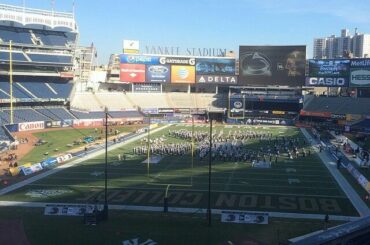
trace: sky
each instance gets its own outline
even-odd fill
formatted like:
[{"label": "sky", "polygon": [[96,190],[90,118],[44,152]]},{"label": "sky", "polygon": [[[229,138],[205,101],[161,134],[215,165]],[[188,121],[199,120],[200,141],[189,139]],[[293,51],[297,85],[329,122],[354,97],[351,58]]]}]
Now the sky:
[{"label": "sky", "polygon": [[98,64],[107,64],[110,54],[122,52],[122,43],[124,39],[140,41],[140,47],[155,46],[181,47],[181,51],[187,48],[220,48],[230,50],[238,53],[239,45],[307,45],[307,58],[312,57],[313,39],[317,37],[325,37],[333,34],[340,35],[340,30],[346,28],[353,34],[356,27],[360,33],[370,33],[370,0],[358,0],[354,1],[344,0],[103,0],[0,0],[0,3],[22,6],[49,10],[54,6],[55,11],[72,12],[74,1],[75,15],[79,29],[80,36],[79,45],[90,46],[92,42],[98,51]]}]

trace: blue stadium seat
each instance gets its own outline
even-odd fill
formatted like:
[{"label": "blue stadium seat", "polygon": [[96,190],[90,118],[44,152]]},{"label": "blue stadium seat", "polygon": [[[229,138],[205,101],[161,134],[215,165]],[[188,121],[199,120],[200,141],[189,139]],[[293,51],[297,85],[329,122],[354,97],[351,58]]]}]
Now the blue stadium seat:
[{"label": "blue stadium seat", "polygon": [[0,122],[0,141],[8,141],[10,140],[8,136],[5,132]]},{"label": "blue stadium seat", "polygon": [[[13,61],[28,62],[28,61],[24,55],[23,53],[16,52],[12,52],[12,59]],[[9,52],[4,51],[0,51],[0,60],[2,60],[9,61],[10,57]]]},{"label": "blue stadium seat", "polygon": [[40,108],[38,109],[34,109],[38,112],[50,118],[51,119],[56,121],[70,119],[75,119],[75,117],[64,108]]},{"label": "blue stadium seat", "polygon": [[77,118],[80,119],[94,119],[105,118],[105,113],[101,111],[99,112],[83,112],[71,110],[70,112]]},{"label": "blue stadium seat", "polygon": [[32,45],[33,43],[31,39],[31,35],[28,29],[18,28],[10,27],[0,26],[0,38],[5,42],[9,42],[11,39],[14,43],[25,44],[30,44]]},{"label": "blue stadium seat", "polygon": [[39,54],[27,53],[27,54],[33,62],[44,63],[54,63],[71,64],[72,62],[72,56],[61,55],[47,54]]},{"label": "blue stadium seat", "polygon": [[143,115],[138,111],[112,111],[107,113],[113,118],[118,118],[135,117],[142,117]]}]

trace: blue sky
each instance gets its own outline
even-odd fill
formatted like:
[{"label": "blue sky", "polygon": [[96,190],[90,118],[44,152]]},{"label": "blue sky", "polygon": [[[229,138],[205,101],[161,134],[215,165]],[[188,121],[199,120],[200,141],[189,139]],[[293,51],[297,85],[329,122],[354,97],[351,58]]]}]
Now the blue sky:
[{"label": "blue sky", "polygon": [[[342,28],[348,28],[352,34],[356,26],[361,33],[370,33],[370,0],[358,0],[354,1],[344,0],[103,0],[75,0],[76,17],[80,32],[80,45],[89,45],[93,42],[98,50],[98,57],[99,63],[107,63],[110,53],[118,53],[122,51],[122,39],[139,40],[142,48],[146,45],[165,46],[178,46],[182,48],[226,48],[238,52],[238,45],[261,45],[265,44],[276,45],[289,45],[300,44],[307,45],[307,51],[308,57],[312,57],[312,45],[314,37],[322,37],[334,34],[339,35]],[[47,9],[51,9],[53,0],[0,0],[1,3],[20,5],[25,1],[27,7]],[[54,0],[54,10],[72,12],[73,0]]]}]

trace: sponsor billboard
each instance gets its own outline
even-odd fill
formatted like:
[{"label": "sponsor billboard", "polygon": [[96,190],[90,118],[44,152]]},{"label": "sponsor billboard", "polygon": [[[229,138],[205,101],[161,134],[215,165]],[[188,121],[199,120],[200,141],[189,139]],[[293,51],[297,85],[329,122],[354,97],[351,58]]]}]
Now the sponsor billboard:
[{"label": "sponsor billboard", "polygon": [[176,65],[172,65],[171,68],[171,83],[195,83],[195,67],[193,66],[189,66],[181,65],[183,66]]},{"label": "sponsor billboard", "polygon": [[306,56],[306,46],[240,46],[239,51],[239,84],[246,85],[275,85],[298,86],[304,85]]},{"label": "sponsor billboard", "polygon": [[217,84],[232,85],[236,85],[238,80],[237,77],[237,76],[216,75],[197,75],[196,77],[196,81],[197,83],[212,84]]},{"label": "sponsor billboard", "polygon": [[311,59],[308,61],[309,67],[309,77],[348,77],[349,75],[349,68],[350,60],[348,59],[321,59],[319,60]]},{"label": "sponsor billboard", "polygon": [[45,127],[45,122],[43,121],[38,121],[34,122],[30,122],[20,123],[18,125],[18,130],[19,132],[26,131],[37,130],[46,128]]},{"label": "sponsor billboard", "polygon": [[352,87],[370,87],[370,59],[351,59],[350,64],[350,77],[349,86]]},{"label": "sponsor billboard", "polygon": [[181,57],[160,57],[159,59],[159,63],[163,65],[167,64],[176,65],[182,65],[195,66],[195,58]]},{"label": "sponsor billboard", "polygon": [[120,63],[137,64],[149,64],[147,65],[154,64],[160,64],[159,61],[159,56],[140,55],[125,54],[121,54],[120,57]]},{"label": "sponsor billboard", "polygon": [[146,68],[145,70],[145,65],[141,64],[120,64],[120,81],[125,82],[136,82],[141,83],[145,82],[145,74]]},{"label": "sponsor billboard", "polygon": [[321,87],[348,87],[348,81],[350,66],[350,59],[320,59],[318,60],[312,59],[308,61],[308,77],[306,77],[306,81],[305,86]]},{"label": "sponsor billboard", "polygon": [[135,40],[123,40],[123,53],[128,54],[138,54],[139,52],[139,41]]},{"label": "sponsor billboard", "polygon": [[139,93],[142,92],[148,93],[153,92],[160,92],[161,90],[161,85],[156,83],[148,84],[144,83],[146,84],[133,84],[133,92]]},{"label": "sponsor billboard", "polygon": [[197,58],[196,61],[196,74],[199,75],[228,75],[232,76],[235,75],[235,59],[222,59],[202,58]]},{"label": "sponsor billboard", "polygon": [[146,82],[151,83],[169,83],[170,81],[170,73],[171,75],[170,69],[170,65],[147,65],[146,68]]},{"label": "sponsor billboard", "polygon": [[221,222],[231,223],[248,224],[268,224],[268,217],[269,217],[268,213],[260,213],[248,212],[228,211],[222,211],[221,214]]}]

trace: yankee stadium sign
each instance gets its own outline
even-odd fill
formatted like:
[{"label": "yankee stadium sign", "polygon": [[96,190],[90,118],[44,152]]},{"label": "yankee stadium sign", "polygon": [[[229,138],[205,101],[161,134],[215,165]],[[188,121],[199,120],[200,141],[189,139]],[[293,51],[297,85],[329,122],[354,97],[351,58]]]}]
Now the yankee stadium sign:
[{"label": "yankee stadium sign", "polygon": [[221,57],[225,57],[227,52],[227,50],[223,48],[187,48],[184,50],[177,46],[156,46],[152,45],[154,46],[145,46],[144,49],[143,53],[147,54],[164,55],[176,55],[197,56],[203,56],[216,57],[214,56]]}]

